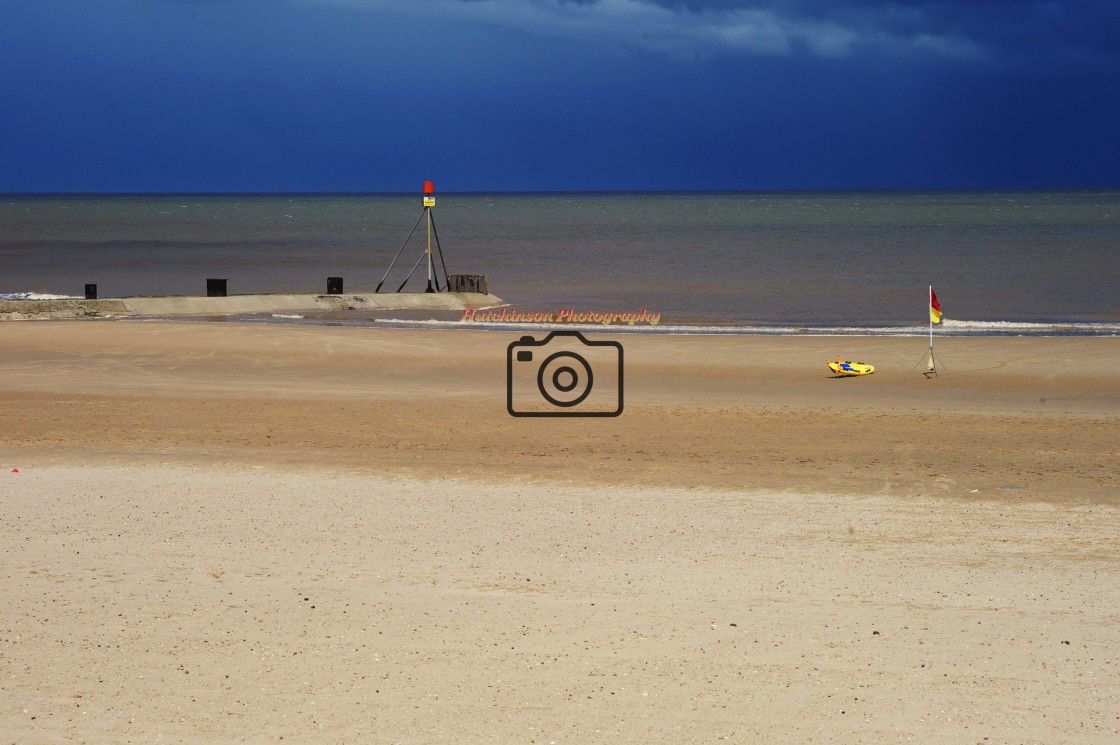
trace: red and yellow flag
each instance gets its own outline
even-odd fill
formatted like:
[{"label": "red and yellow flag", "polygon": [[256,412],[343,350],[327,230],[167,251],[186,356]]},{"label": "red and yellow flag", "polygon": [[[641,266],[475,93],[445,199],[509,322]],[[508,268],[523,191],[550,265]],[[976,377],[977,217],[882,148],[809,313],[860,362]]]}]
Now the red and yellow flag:
[{"label": "red and yellow flag", "polygon": [[937,324],[941,322],[942,312],[936,295],[931,286],[930,291],[930,306],[929,310],[931,323]]}]

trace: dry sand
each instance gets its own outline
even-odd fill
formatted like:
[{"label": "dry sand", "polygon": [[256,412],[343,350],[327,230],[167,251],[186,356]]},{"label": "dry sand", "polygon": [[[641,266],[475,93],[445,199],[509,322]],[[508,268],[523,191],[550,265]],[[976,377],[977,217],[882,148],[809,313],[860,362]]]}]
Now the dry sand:
[{"label": "dry sand", "polygon": [[[924,339],[836,337],[614,337],[625,345],[626,410],[616,419],[517,419],[505,411],[505,348],[516,334],[163,322],[16,322],[0,326],[0,569],[7,600],[0,612],[0,739],[4,742],[864,742],[1115,742],[1120,734],[1120,516],[1117,511],[1120,338],[941,339],[937,346],[947,372],[929,381],[920,374]],[[837,354],[876,363],[877,375],[859,379],[830,378],[823,361]]]}]

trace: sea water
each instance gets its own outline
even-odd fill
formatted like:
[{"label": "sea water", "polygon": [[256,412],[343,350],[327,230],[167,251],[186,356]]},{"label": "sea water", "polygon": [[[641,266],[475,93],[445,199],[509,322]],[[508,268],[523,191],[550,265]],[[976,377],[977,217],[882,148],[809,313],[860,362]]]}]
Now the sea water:
[{"label": "sea water", "polygon": [[[100,297],[204,293],[206,278],[226,278],[230,293],[324,293],[328,276],[343,276],[346,292],[395,291],[413,266],[417,266],[405,289],[420,292],[427,286],[426,246],[432,243],[434,273],[487,274],[491,292],[520,312],[553,313],[568,309],[606,313],[659,313],[658,327],[642,324],[642,331],[749,333],[923,333],[927,322],[928,287],[933,285],[946,318],[942,334],[1120,333],[1120,191],[1029,192],[873,191],[869,192],[511,193],[437,194],[430,230],[419,194],[276,195],[0,196],[0,298],[26,297],[27,293],[80,296],[86,283],[97,283]],[[379,323],[458,325],[455,314],[405,315],[380,310]]]}]

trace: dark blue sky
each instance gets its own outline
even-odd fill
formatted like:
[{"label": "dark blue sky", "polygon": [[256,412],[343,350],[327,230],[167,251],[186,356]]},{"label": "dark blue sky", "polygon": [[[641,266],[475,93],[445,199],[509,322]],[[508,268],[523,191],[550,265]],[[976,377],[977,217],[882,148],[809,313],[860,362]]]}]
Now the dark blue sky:
[{"label": "dark blue sky", "polygon": [[6,0],[0,21],[0,191],[414,191],[428,178],[442,191],[673,189],[1118,187],[1120,178],[1120,1],[1057,2],[996,0],[759,0]]}]

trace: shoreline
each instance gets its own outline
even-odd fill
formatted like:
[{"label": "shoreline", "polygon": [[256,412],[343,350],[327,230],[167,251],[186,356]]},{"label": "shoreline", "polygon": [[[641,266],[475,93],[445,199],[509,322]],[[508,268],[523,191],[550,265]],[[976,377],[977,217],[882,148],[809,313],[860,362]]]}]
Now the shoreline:
[{"label": "shoreline", "polygon": [[[101,310],[65,305],[30,313],[19,312],[18,301],[9,301],[15,311],[0,304],[0,321],[111,321],[126,320],[248,323],[283,326],[372,328],[406,330],[462,330],[497,333],[546,334],[553,331],[577,331],[583,334],[609,334],[667,336],[822,337],[871,337],[928,338],[928,327],[918,325],[840,326],[774,324],[734,321],[633,323],[621,322],[592,324],[564,321],[556,323],[479,321],[462,318],[464,308],[442,307],[423,309],[403,304],[376,306],[360,295],[348,296],[305,296],[309,301],[282,301],[269,308],[267,303],[231,304],[224,309],[189,304],[162,303],[143,308],[128,309],[112,300],[97,301]],[[1007,338],[1120,337],[1120,323],[1109,321],[950,321],[934,330],[935,341],[950,338]],[[501,298],[485,295],[479,304],[491,302],[503,305]],[[370,312],[391,311],[395,317],[369,317]],[[431,313],[444,313],[445,318],[432,318]]]},{"label": "shoreline", "polygon": [[[380,327],[453,329],[460,328],[488,331],[546,333],[559,330],[575,330],[584,333],[611,333],[667,335],[702,335],[818,337],[822,336],[869,337],[928,337],[928,327],[917,325],[844,326],[800,325],[776,322],[772,324],[741,321],[701,321],[693,323],[662,321],[655,323],[627,323],[593,324],[563,321],[554,323],[477,321],[470,319],[451,320],[431,319],[384,319],[375,319]],[[1090,336],[1120,336],[1120,323],[1108,321],[950,321],[935,329],[935,338],[960,337],[998,337],[1021,336],[1043,337]]]},{"label": "shoreline", "polygon": [[[469,329],[483,331],[537,333],[570,330],[586,333],[605,333],[668,335],[904,337],[927,337],[930,332],[928,325],[889,321],[860,325],[819,322],[762,321],[743,319],[706,319],[665,317],[660,311],[637,308],[605,311],[588,307],[526,310],[523,304],[508,302],[492,294],[439,292],[361,293],[331,294],[263,293],[214,297],[192,296],[134,296],[88,300],[74,296],[0,298],[0,321],[39,320],[216,320],[276,324],[333,325],[409,329]],[[1120,336],[1120,314],[1100,313],[1074,319],[1000,319],[972,320],[946,318],[933,329],[935,339],[958,337],[1011,337]],[[389,310],[395,317],[370,318],[369,313]]]}]

